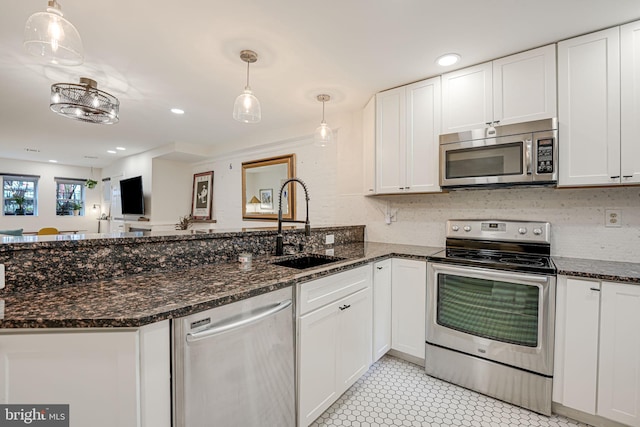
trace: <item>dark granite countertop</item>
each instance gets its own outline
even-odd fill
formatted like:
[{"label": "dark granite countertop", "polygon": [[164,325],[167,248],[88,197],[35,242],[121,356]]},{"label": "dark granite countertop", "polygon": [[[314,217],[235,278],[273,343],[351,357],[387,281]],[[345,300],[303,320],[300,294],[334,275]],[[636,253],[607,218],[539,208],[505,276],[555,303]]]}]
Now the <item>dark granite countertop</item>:
[{"label": "dark granite countertop", "polygon": [[244,271],[237,262],[219,263],[173,271],[135,275],[120,278],[56,286],[45,290],[33,289],[0,293],[0,301],[4,301],[4,313],[0,312],[0,328],[138,327],[165,319],[180,317],[225,304],[345,270],[374,261],[394,256],[423,260],[443,248],[366,242],[339,245],[334,248],[334,255],[345,260],[302,271],[273,265],[274,256],[261,256],[253,259],[251,270]]},{"label": "dark granite countertop", "polygon": [[640,263],[606,261],[587,259],[557,257],[553,257],[553,261],[556,266],[558,275],[562,275],[589,278],[599,280],[621,282],[635,284],[640,284]]}]

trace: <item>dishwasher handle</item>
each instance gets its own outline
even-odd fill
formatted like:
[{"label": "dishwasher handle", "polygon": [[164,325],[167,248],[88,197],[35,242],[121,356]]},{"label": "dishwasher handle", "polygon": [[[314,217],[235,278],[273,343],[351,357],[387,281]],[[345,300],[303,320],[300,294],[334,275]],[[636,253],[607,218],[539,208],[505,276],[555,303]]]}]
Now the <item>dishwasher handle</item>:
[{"label": "dishwasher handle", "polygon": [[291,306],[292,300],[288,299],[260,312],[254,316],[237,321],[226,323],[197,332],[193,333],[186,333],[186,342],[193,342],[211,337],[227,331],[231,330],[256,322],[279,312]]}]

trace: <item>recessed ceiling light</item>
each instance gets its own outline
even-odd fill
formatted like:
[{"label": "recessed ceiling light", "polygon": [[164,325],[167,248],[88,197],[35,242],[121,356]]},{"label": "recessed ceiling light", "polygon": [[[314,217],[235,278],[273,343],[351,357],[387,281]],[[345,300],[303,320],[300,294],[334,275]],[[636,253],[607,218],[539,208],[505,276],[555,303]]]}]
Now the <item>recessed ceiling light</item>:
[{"label": "recessed ceiling light", "polygon": [[112,154],[116,154],[116,151],[114,150],[107,150],[108,153]]},{"label": "recessed ceiling light", "polygon": [[116,150],[123,151],[127,149],[123,147],[116,147]]},{"label": "recessed ceiling light", "polygon": [[51,163],[56,163],[59,161],[51,159],[48,161]]},{"label": "recessed ceiling light", "polygon": [[455,64],[461,59],[460,55],[459,55],[455,53],[449,53],[439,57],[436,61],[437,64],[441,66],[450,66]]},{"label": "recessed ceiling light", "polygon": [[170,111],[175,114],[180,115],[184,114],[185,112],[184,110],[177,108],[172,108]]}]

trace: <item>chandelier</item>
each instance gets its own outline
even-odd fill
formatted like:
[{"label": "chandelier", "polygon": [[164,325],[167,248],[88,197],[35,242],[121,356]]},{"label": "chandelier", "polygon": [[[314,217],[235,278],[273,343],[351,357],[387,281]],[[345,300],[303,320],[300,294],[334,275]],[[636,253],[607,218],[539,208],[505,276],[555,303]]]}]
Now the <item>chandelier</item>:
[{"label": "chandelier", "polygon": [[59,83],[51,85],[51,101],[50,106],[51,110],[65,117],[90,123],[107,124],[113,124],[119,122],[119,100],[114,96],[97,88],[97,82],[89,78],[81,77],[79,84],[69,83]]}]

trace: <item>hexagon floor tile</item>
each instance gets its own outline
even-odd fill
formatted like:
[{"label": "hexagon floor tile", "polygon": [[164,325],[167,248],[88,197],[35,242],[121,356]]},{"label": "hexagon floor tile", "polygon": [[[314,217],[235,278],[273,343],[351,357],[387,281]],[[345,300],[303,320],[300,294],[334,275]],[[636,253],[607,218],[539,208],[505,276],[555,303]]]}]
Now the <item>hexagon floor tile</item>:
[{"label": "hexagon floor tile", "polygon": [[428,427],[455,426],[492,427],[527,426],[542,427],[588,427],[587,425],[564,417],[555,415],[547,417],[440,380],[428,376],[420,366],[386,355],[373,365],[365,375],[361,378],[312,424],[311,427],[332,426],[365,427],[384,426],[405,426]]}]

